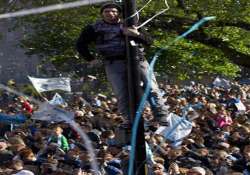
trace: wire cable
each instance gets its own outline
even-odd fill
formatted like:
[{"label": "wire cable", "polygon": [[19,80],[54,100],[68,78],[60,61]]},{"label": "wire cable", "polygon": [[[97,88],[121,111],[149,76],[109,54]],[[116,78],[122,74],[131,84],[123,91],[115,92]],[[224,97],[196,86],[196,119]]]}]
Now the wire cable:
[{"label": "wire cable", "polygon": [[80,1],[70,2],[68,3],[58,4],[42,7],[38,8],[26,9],[15,12],[8,13],[2,14],[0,14],[0,19],[8,18],[19,17],[25,16],[33,14],[38,14],[53,11],[59,10],[72,8],[89,5],[105,2],[107,2],[107,0],[91,0],[93,1],[87,0],[82,0]]},{"label": "wire cable", "polygon": [[171,8],[169,6],[167,0],[165,0],[165,2],[166,8],[162,10],[147,20],[140,25],[135,27],[137,29],[141,28],[142,27],[151,21],[158,16],[164,13]]}]

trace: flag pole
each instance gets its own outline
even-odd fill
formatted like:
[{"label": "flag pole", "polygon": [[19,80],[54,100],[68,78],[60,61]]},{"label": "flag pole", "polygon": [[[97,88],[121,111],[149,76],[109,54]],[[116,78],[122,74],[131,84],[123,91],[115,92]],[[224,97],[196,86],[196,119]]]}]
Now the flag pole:
[{"label": "flag pole", "polygon": [[[133,124],[134,119],[136,115],[136,112],[138,108],[140,100],[140,82],[139,67],[139,63],[140,59],[139,59],[137,50],[138,50],[137,46],[131,44],[132,38],[130,37],[126,37],[126,54],[127,58],[128,78],[128,86],[129,96],[130,118],[130,122]],[[145,162],[146,158],[146,150],[144,132],[144,122],[142,116],[139,122],[139,124],[136,138],[135,159],[134,165],[135,169],[134,170],[134,174],[139,175],[145,175],[146,171],[146,166]],[[136,16],[131,18],[129,17],[132,15],[136,12],[136,1],[134,0],[127,0],[125,1],[124,2],[124,18],[128,20],[125,21],[125,26],[127,27],[136,26]]]}]

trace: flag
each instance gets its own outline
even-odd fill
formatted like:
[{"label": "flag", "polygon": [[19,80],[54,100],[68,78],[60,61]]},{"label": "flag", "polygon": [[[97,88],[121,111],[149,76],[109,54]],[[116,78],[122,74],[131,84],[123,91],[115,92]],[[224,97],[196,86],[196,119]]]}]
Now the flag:
[{"label": "flag", "polygon": [[67,104],[63,98],[62,98],[60,94],[56,93],[53,97],[52,100],[49,101],[49,104],[54,105],[67,105]]},{"label": "flag", "polygon": [[184,118],[186,117],[181,117],[173,113],[171,113],[167,116],[166,121],[168,124],[168,126],[161,126],[157,129],[155,133],[158,134],[162,135],[165,138],[173,142],[177,142],[181,140],[190,134],[192,129],[192,123]]},{"label": "flag", "polygon": [[234,104],[239,112],[243,112],[246,111],[246,107],[242,102],[241,100],[237,100],[235,104],[234,102]]},{"label": "flag", "polygon": [[32,119],[36,120],[49,121],[59,122],[64,121],[68,122],[67,121],[73,120],[74,116],[74,113],[72,112],[66,111],[50,104],[46,102],[44,102],[44,103],[40,105],[38,110],[33,113],[32,118]]},{"label": "flag", "polygon": [[35,88],[39,93],[41,92],[57,90],[61,90],[71,92],[70,79],[70,78],[61,77],[59,78],[36,78],[28,76],[29,79],[32,83]]},{"label": "flag", "polygon": [[13,115],[3,114],[5,113],[0,113],[0,123],[14,124],[18,124],[25,123],[27,119],[28,118],[24,115],[20,113],[20,114]]},{"label": "flag", "polygon": [[147,159],[150,164],[155,164],[156,162],[155,163],[153,153],[150,147],[147,142],[145,142],[146,148],[146,155]]}]

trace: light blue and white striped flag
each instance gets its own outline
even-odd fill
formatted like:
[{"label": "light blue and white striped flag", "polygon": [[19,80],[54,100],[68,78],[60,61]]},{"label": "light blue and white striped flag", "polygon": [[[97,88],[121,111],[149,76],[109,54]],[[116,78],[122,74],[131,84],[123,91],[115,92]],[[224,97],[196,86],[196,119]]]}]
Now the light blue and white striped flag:
[{"label": "light blue and white striped flag", "polygon": [[34,87],[39,93],[41,92],[57,90],[61,90],[71,92],[70,78],[63,77],[57,78],[36,78],[28,76],[29,79],[32,83]]}]

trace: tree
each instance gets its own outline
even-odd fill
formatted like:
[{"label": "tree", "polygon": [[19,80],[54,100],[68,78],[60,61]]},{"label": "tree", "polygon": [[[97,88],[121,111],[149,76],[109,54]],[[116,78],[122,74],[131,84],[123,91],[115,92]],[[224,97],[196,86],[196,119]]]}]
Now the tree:
[{"label": "tree", "polygon": [[[234,77],[239,74],[240,66],[246,67],[250,67],[250,19],[248,14],[250,13],[250,4],[249,0],[173,0],[169,2],[170,10],[163,15],[157,17],[146,26],[148,31],[153,34],[155,41],[153,45],[147,54],[148,57],[152,56],[156,50],[165,46],[172,42],[174,38],[184,32],[193,24],[203,17],[208,16],[217,16],[216,20],[209,22],[198,30],[194,32],[186,38],[174,44],[164,51],[159,59],[156,70],[162,74],[175,75],[180,79],[196,78],[200,78],[205,75],[215,75],[219,74]],[[28,30],[20,44],[23,47],[27,49],[27,54],[37,54],[46,59],[51,61],[57,68],[63,71],[70,71],[75,70],[76,73],[86,72],[84,60],[79,58],[74,48],[76,40],[83,26],[95,20],[99,15],[98,6],[86,6],[73,9],[59,11],[36,15],[31,16],[19,19],[20,24],[25,25]],[[140,20],[143,21],[154,14],[164,6],[164,0],[160,1],[152,1],[148,7],[140,13]],[[27,0],[22,3],[27,4],[31,7],[47,5],[48,1],[43,0],[36,2]],[[139,7],[145,4],[145,0],[138,0],[137,2]],[[50,4],[56,3],[59,1],[53,0]],[[60,0],[60,2],[69,2],[66,0]],[[82,71],[78,68],[84,67]]]},{"label": "tree", "polygon": [[[158,31],[154,30],[156,35],[163,39],[158,39],[157,44],[160,47],[171,41],[176,35],[182,33],[196,21],[206,16],[217,16],[217,21],[208,23],[197,31],[192,33],[188,38],[179,43],[175,46],[169,48],[167,52],[162,57],[168,56],[168,59],[161,59],[160,65],[164,65],[165,62],[170,63],[168,68],[169,72],[179,72],[179,78],[187,78],[192,77],[192,73],[199,76],[207,72],[209,73],[222,74],[230,76],[235,76],[237,72],[237,65],[248,67],[250,66],[250,58],[249,41],[250,35],[248,27],[250,23],[249,19],[247,15],[250,9],[249,1],[209,1],[194,1],[176,1],[169,5],[172,7],[176,5],[177,8],[173,8],[166,14],[158,18],[149,28],[150,30],[154,27],[158,28]],[[151,6],[152,13],[154,13],[157,7],[163,7],[158,4]]]}]

